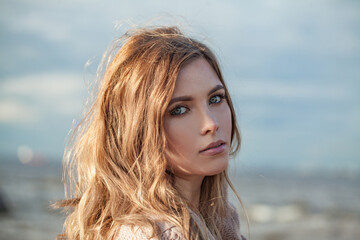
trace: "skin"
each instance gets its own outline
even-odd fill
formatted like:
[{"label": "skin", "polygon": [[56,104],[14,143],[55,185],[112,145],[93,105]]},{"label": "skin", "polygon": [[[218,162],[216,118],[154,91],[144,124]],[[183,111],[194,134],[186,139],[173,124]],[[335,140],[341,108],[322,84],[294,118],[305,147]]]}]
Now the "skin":
[{"label": "skin", "polygon": [[[174,92],[164,120],[165,124],[165,131],[169,145],[168,162],[169,168],[175,175],[175,185],[183,196],[196,206],[198,206],[201,184],[205,176],[215,175],[226,169],[228,165],[231,139],[231,131],[232,127],[231,118],[231,112],[226,100],[226,94],[222,84],[216,73],[204,58],[198,58],[183,66],[179,73],[175,86]],[[207,154],[201,151],[210,144],[219,140],[225,141],[224,149],[221,153],[213,154]]]}]

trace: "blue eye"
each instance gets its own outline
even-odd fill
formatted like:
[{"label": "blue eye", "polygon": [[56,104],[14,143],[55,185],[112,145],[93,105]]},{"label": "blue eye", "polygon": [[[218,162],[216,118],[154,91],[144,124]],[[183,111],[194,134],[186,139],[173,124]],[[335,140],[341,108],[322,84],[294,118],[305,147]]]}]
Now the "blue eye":
[{"label": "blue eye", "polygon": [[171,109],[170,114],[173,115],[180,115],[184,114],[187,110],[187,108],[183,106],[177,106],[172,110]]},{"label": "blue eye", "polygon": [[209,103],[211,104],[215,104],[221,102],[223,98],[224,100],[225,96],[221,95],[216,95],[214,96],[209,99]]}]

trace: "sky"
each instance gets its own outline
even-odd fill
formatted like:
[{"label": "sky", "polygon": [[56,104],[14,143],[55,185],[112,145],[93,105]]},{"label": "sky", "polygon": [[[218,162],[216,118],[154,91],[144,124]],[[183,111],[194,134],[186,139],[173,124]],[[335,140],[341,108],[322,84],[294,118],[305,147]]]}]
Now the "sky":
[{"label": "sky", "polygon": [[186,33],[208,44],[218,56],[235,105],[242,138],[241,150],[235,161],[241,168],[275,168],[279,169],[360,171],[360,1],[342,0],[275,0],[271,1],[259,0],[248,1],[244,0],[153,1],[47,0],[1,0],[0,5],[0,161],[15,155],[23,162],[29,161],[37,156],[52,161],[60,161],[74,119],[79,120],[90,85],[102,55],[110,43],[135,24],[163,25],[180,24]]}]

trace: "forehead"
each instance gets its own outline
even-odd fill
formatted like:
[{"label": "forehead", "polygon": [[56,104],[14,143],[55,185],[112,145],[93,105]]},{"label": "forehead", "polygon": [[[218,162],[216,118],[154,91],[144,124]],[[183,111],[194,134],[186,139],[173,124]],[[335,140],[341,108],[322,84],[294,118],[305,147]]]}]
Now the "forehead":
[{"label": "forehead", "polygon": [[210,89],[217,85],[222,84],[216,73],[209,63],[203,58],[198,58],[183,66],[180,70],[177,78],[173,95],[175,97],[182,95],[186,95],[200,93],[204,91],[206,92]]}]

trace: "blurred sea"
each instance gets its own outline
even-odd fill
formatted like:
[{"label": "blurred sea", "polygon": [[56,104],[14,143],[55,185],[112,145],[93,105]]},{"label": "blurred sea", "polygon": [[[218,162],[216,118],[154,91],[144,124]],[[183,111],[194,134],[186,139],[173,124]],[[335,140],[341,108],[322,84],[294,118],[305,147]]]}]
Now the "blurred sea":
[{"label": "blurred sea", "polygon": [[[242,169],[238,168],[237,173],[231,171],[230,176],[245,205],[249,218],[249,233],[246,219],[242,215],[241,226],[242,232],[248,239],[261,240],[298,240],[302,239],[333,240],[337,239],[348,240],[358,240],[360,235],[360,174],[323,173],[299,172]],[[15,240],[26,239],[42,240],[55,239],[56,235],[61,233],[64,216],[61,211],[51,209],[48,204],[64,197],[63,188],[61,181],[61,164],[57,162],[48,163],[43,162],[33,165],[26,165],[21,163],[16,159],[0,159],[0,194],[7,207],[7,211],[0,212],[0,239]],[[234,195],[230,194],[232,201],[238,207],[240,214],[244,213],[234,199]]]}]

